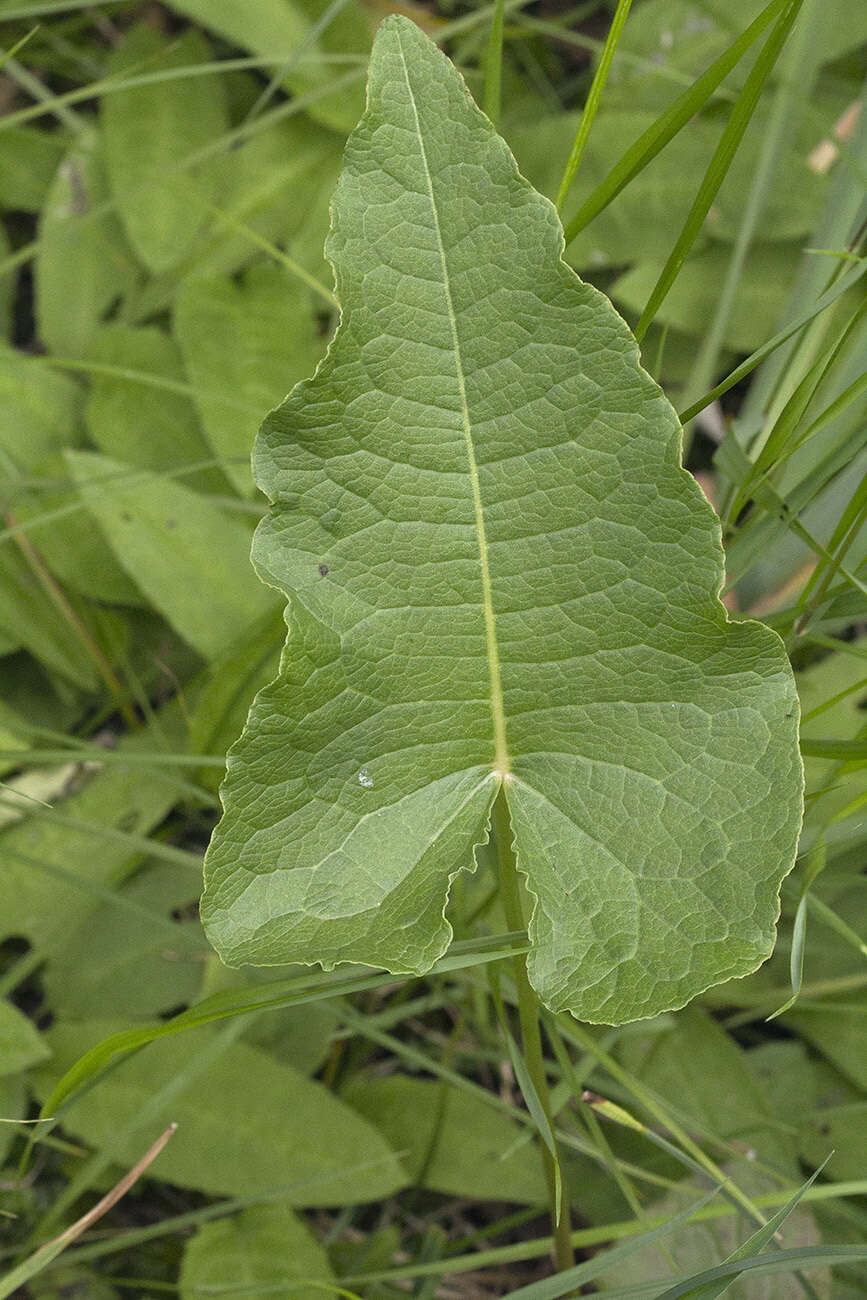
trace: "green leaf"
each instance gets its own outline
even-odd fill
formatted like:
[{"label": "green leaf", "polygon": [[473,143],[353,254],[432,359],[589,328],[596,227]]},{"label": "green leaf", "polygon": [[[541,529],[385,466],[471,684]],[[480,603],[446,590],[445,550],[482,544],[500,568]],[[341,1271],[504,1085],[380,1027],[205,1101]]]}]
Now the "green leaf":
[{"label": "green leaf", "polygon": [[4,129],[0,134],[0,208],[37,212],[41,207],[64,152],[65,139],[62,133],[52,133],[25,126]]},{"label": "green leaf", "polygon": [[[63,941],[99,904],[89,887],[114,884],[128,874],[138,859],[134,846],[110,835],[113,830],[143,835],[162,820],[177,798],[176,779],[153,766],[143,781],[141,767],[114,762],[98,772],[77,773],[78,780],[70,780],[64,797],[51,798],[56,812],[75,821],[76,827],[52,818],[50,811],[35,808],[34,815],[5,831],[0,839],[0,893],[5,900],[0,921],[0,937],[23,936],[37,949],[46,950]],[[177,741],[180,732],[176,710],[163,709],[153,725],[121,740],[121,750],[155,749],[167,736]]]},{"label": "green leaf", "polygon": [[0,464],[6,477],[11,466],[22,472],[33,468],[46,456],[75,442],[80,419],[81,389],[75,381],[53,369],[41,359],[27,356],[4,347],[0,352]]},{"label": "green leaf", "polygon": [[73,1019],[113,1015],[136,1019],[156,1017],[195,1000],[201,981],[201,954],[206,948],[197,922],[172,920],[172,913],[190,905],[196,896],[194,873],[181,873],[175,864],[153,863],[116,891],[119,904],[105,901],[79,925],[70,927],[52,948],[44,975],[46,997],[55,1017]]},{"label": "green leaf", "polygon": [[[299,1217],[283,1204],[266,1205],[245,1210],[229,1219],[204,1225],[185,1247],[179,1282],[180,1300],[199,1300],[227,1286],[238,1288],[235,1295],[258,1295],[261,1287],[264,1294],[279,1294],[287,1300],[322,1300],[331,1290],[321,1286],[292,1285],[295,1278],[326,1283],[334,1279],[327,1255]],[[251,1289],[242,1291],[245,1284]]]},{"label": "green leaf", "polygon": [[[329,0],[258,0],[255,5],[239,7],[236,0],[168,0],[171,8],[215,31],[231,43],[275,61],[273,73],[280,73],[282,64],[288,67],[285,77],[286,83],[298,96],[325,86],[342,72],[315,58],[328,50],[344,55],[350,52],[366,55],[369,39],[369,20],[362,6],[350,0],[317,40],[311,40],[314,24],[329,8]],[[325,96],[310,105],[310,111],[318,119],[344,131],[351,127],[362,107],[363,102],[360,83],[358,88]],[[308,54],[308,61],[297,56]]]},{"label": "green leaf", "polygon": [[504,787],[519,861],[533,899],[529,975],[544,1002],[591,1020],[624,1021],[682,1004],[710,984],[753,969],[772,949],[780,879],[791,867],[800,820],[801,776],[792,675],[777,637],[753,622],[729,624],[716,596],[723,572],[717,521],[693,480],[678,466],[679,430],[674,412],[638,363],[636,346],[610,304],[562,263],[562,233],[552,206],[533,192],[450,64],[408,19],[388,18],[380,29],[371,64],[368,111],[348,144],[329,244],[344,318],[326,359],[267,421],[254,458],[258,481],[276,506],[257,534],[253,558],[263,579],[290,595],[290,633],[279,679],[258,696],[224,784],[225,815],[209,850],[203,912],[210,939],[228,963],[364,961],[399,972],[426,971],[450,941],[443,908],[450,881],[486,837],[492,800]]},{"label": "green leaf", "polygon": [[546,1203],[547,1193],[537,1151],[533,1145],[522,1141],[522,1128],[479,1098],[442,1083],[399,1076],[384,1079],[354,1080],[343,1094],[345,1100],[382,1131],[396,1151],[404,1153],[403,1162],[413,1184],[453,1196],[540,1205]]},{"label": "green leaf", "polygon": [[10,644],[24,647],[47,670],[85,690],[95,690],[99,680],[93,663],[69,619],[45,588],[32,564],[11,538],[0,544],[0,634],[8,637]]},{"label": "green leaf", "polygon": [[[170,1182],[215,1194],[239,1195],[289,1183],[297,1184],[297,1192],[286,1196],[286,1203],[294,1206],[345,1205],[389,1196],[406,1182],[396,1156],[380,1133],[324,1087],[246,1043],[229,1042],[209,1065],[205,1078],[184,1077],[198,1053],[214,1046],[214,1030],[204,1029],[185,1039],[164,1039],[122,1064],[63,1112],[63,1127],[110,1154],[115,1162],[131,1165],[141,1150],[143,1131],[135,1122],[151,1098],[169,1085],[170,1099],[148,1117],[148,1131],[158,1132],[174,1121],[179,1129],[160,1159],[159,1176]],[[55,1053],[51,1079],[112,1026],[104,1022],[90,1021],[56,1026],[47,1037]],[[48,1083],[48,1069],[40,1071],[38,1085],[44,1096]],[[206,1085],[207,1105],[202,1104],[202,1084]],[[255,1104],[251,1104],[251,1085],[255,1085]]]},{"label": "green leaf", "polygon": [[[755,246],[748,255],[726,332],[725,344],[742,352],[758,347],[768,338],[783,308],[796,264],[796,251],[792,245],[770,244]],[[691,334],[702,335],[721,291],[730,254],[724,246],[712,245],[688,259],[656,316],[660,322]],[[611,294],[617,304],[637,315],[661,272],[662,262],[649,259],[640,263],[615,281],[611,288]]]},{"label": "green leaf", "polygon": [[[116,604],[139,605],[144,603],[135,585],[119,564],[85,508],[75,485],[70,488],[48,486],[52,483],[62,483],[68,479],[68,469],[61,455],[56,455],[39,463],[38,469],[44,480],[31,491],[23,492],[15,507],[15,518],[24,530],[23,534],[37,550],[48,567],[64,586],[95,600]],[[10,546],[12,538],[1,544]]]},{"label": "green leaf", "polygon": [[[219,174],[215,166],[178,170],[178,163],[225,134],[228,123],[221,82],[216,75],[175,78],[126,90],[103,98],[102,112],[107,168],[111,187],[130,242],[147,267],[156,274],[178,263],[193,244],[218,191]],[[132,29],[108,61],[109,74],[122,74],[133,67],[159,71],[205,63],[211,57],[207,42],[200,34],[190,31],[168,44],[150,27],[142,23]]]},{"label": "green leaf", "polygon": [[763,1090],[750,1068],[749,1057],[708,1014],[694,1007],[683,1011],[671,1029],[624,1042],[623,1060],[657,1096],[672,1100],[690,1131],[707,1132],[744,1150],[751,1149],[763,1163],[797,1176],[793,1138],[780,1127]]},{"label": "green leaf", "polygon": [[183,286],[175,304],[175,330],[195,393],[202,423],[214,454],[221,459],[226,473],[239,491],[249,495],[254,491],[248,460],[255,435],[263,415],[283,398],[293,385],[315,367],[325,347],[318,331],[309,290],[280,267],[258,264],[250,268],[239,286],[227,278],[192,279]]},{"label": "green leaf", "polygon": [[179,634],[205,658],[216,657],[242,635],[247,627],[265,614],[273,602],[269,594],[249,583],[247,559],[248,531],[242,522],[177,482],[90,452],[67,452],[67,461],[83,498],[123,568]]},{"label": "green leaf", "polygon": [[44,1061],[52,1053],[28,1017],[5,999],[0,999],[0,1075],[9,1075],[16,1074]]},{"label": "green leaf", "polygon": [[79,357],[84,355],[98,326],[111,305],[128,293],[137,278],[136,266],[119,221],[110,208],[101,138],[89,131],[80,135],[62,162],[50,188],[40,220],[39,249],[35,264],[37,325],[39,337],[50,351],[62,357]]},{"label": "green leaf", "polygon": [[[107,368],[115,368],[119,373],[96,372],[92,375],[85,417],[90,436],[99,449],[117,460],[161,472],[210,460],[211,451],[199,425],[198,415],[190,395],[138,380],[123,372],[136,372],[177,385],[185,384],[186,378],[182,359],[175,341],[153,327],[138,328],[112,324],[99,331],[89,351],[87,359]],[[225,493],[227,482],[217,467],[183,475],[178,481],[186,487]]]}]

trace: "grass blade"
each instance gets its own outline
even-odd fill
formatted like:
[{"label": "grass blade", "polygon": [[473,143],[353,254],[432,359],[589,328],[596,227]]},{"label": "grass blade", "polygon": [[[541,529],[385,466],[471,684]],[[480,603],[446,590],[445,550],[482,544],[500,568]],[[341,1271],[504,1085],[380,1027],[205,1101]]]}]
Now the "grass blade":
[{"label": "grass blade", "polygon": [[504,1300],[555,1300],[570,1293],[579,1285],[594,1282],[629,1257],[646,1249],[675,1230],[710,1203],[717,1194],[718,1189],[714,1189],[697,1202],[670,1218],[663,1224],[640,1234],[631,1240],[556,1276],[529,1285],[508,1293]]},{"label": "grass blade", "polygon": [[714,402],[747,376],[769,356],[834,303],[867,272],[867,259],[859,259],[855,266],[822,294],[812,307],[799,314],[796,318],[737,366],[726,378],[679,414],[681,424],[686,424],[707,406]]},{"label": "grass blade", "polygon": [[27,1259],[0,1280],[0,1300],[5,1300],[41,1272],[74,1241],[114,1206],[130,1189],[159,1155],[176,1130],[176,1125],[170,1125],[151,1146],[140,1159],[95,1206],[51,1241],[42,1246]]},{"label": "grass blade", "polygon": [[500,117],[504,23],[504,0],[496,0],[491,26],[490,38],[485,67],[484,110],[492,122],[496,123]]},{"label": "grass blade", "polygon": [[618,5],[607,36],[604,48],[593,79],[582,114],[577,134],[573,143],[556,199],[556,208],[561,209],[577,173],[592,123],[595,117],[615,52],[631,7],[632,0],[618,0]]},{"label": "grass blade", "polygon": [[751,46],[781,12],[787,0],[772,0],[745,31],[662,115],[658,120],[641,135],[566,225],[565,236],[567,245],[642,171],[706,103]]},{"label": "grass blade", "polygon": [[[290,978],[271,984],[232,989],[216,994],[170,1020],[137,1027],[112,1035],[87,1052],[60,1080],[43,1106],[41,1114],[45,1117],[55,1115],[61,1105],[82,1088],[93,1083],[110,1064],[155,1040],[188,1029],[251,1012],[297,1005],[394,984],[396,976],[378,972],[335,977],[323,974]],[[430,975],[497,961],[528,949],[524,934],[507,934],[453,944],[449,953],[432,968]]]},{"label": "grass blade", "polygon": [[635,335],[640,342],[677,277],[698,235],[713,201],[726,175],[768,80],[800,10],[803,0],[788,0],[747,78],[734,106],[723,134],[703,179],[697,195],[674,247],[659,277],[636,327]]}]

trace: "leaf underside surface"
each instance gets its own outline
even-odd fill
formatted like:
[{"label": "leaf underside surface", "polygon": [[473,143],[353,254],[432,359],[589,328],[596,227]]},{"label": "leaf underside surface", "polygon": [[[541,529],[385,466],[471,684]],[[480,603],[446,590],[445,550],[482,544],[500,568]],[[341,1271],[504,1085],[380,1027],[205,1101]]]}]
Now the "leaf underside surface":
[{"label": "leaf underside surface", "polygon": [[674,411],[639,363],[637,344],[606,298],[564,265],[562,231],[553,206],[530,187],[452,65],[410,21],[391,16],[380,27],[371,62],[367,109],[347,146],[327,243],[343,317],[327,357],[267,419],[254,451],[255,478],[274,506],[258,529],[252,557],[262,580],[287,594],[289,635],[278,678],[260,693],[228,761],[223,818],[208,850],[203,914],[210,940],[228,963],[361,962],[399,973],[423,973],[445,951],[452,933],[443,913],[450,881],[487,837],[492,803],[501,788],[507,801],[518,863],[531,897],[529,975],[543,1002],[595,1022],[618,1023],[680,1006],[709,985],[753,970],[772,951],[780,882],[792,865],[801,816],[802,773],[797,744],[798,706],[789,664],[776,634],[754,622],[729,623],[719,599],[723,562],[717,519],[680,460],[680,430]]}]

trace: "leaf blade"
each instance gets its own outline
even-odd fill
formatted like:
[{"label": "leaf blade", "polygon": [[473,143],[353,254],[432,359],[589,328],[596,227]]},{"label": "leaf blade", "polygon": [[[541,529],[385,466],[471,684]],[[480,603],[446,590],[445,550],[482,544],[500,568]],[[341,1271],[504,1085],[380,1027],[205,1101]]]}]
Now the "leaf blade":
[{"label": "leaf blade", "polygon": [[[208,854],[203,912],[212,942],[229,962],[360,961],[406,972],[425,969],[449,942],[442,908],[451,878],[485,837],[492,799],[505,781],[520,863],[536,901],[529,971],[542,1000],[588,1019],[628,1020],[683,1003],[709,984],[752,968],[771,951],[780,877],[791,867],[799,820],[801,777],[793,681],[779,641],[758,624],[729,624],[716,596],[723,571],[717,521],[679,461],[680,432],[673,411],[638,363],[636,345],[608,302],[562,263],[563,237],[554,208],[532,190],[446,60],[408,20],[387,19],[376,38],[367,112],[348,145],[328,244],[344,318],[325,360],[267,421],[255,453],[256,478],[275,506],[257,532],[253,560],[263,580],[290,596],[290,635],[279,678],[258,697],[223,786],[225,816]],[[712,810],[695,784],[701,767],[720,795]]]}]

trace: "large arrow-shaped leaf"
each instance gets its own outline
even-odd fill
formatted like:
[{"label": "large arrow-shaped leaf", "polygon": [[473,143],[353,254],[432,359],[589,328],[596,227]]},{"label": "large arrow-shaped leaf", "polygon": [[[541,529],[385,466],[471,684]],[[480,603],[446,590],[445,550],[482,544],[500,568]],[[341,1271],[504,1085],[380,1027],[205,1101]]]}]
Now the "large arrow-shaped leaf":
[{"label": "large arrow-shaped leaf", "polygon": [[802,786],[793,680],[780,641],[757,623],[729,623],[717,598],[723,563],[717,520],[679,461],[680,433],[672,408],[639,365],[635,342],[606,299],[567,268],[555,209],[529,186],[452,66],[408,20],[391,17],[382,24],[371,61],[368,109],[347,147],[328,246],[344,318],[325,361],[266,421],[254,460],[258,481],[275,505],[258,533],[253,556],[261,577],[289,595],[289,636],[279,678],[259,695],[231,757],[223,793],[225,813],[209,852],[203,909],[210,939],[229,963],[364,962],[399,972],[423,972],[451,937],[443,913],[450,877],[472,862],[499,789],[507,799],[519,865],[534,899],[529,976],[547,1004],[610,1023],[681,1005],[708,985],[752,970],[771,950],[780,881],[793,862]]}]

